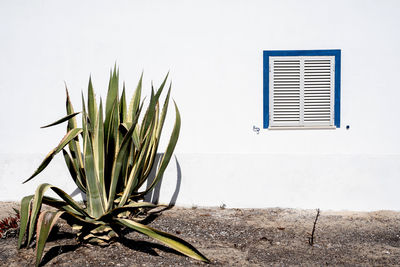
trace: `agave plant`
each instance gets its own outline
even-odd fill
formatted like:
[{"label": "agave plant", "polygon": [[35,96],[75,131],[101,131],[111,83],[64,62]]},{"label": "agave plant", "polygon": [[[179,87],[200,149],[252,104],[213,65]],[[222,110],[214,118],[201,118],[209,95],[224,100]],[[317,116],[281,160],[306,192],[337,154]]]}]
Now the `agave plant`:
[{"label": "agave plant", "polygon": [[[46,241],[53,226],[59,218],[65,219],[77,232],[79,242],[88,242],[101,245],[107,245],[121,235],[121,229],[128,228],[153,238],[174,249],[188,256],[201,261],[208,262],[207,258],[187,242],[171,234],[149,227],[143,223],[143,216],[137,216],[158,206],[154,204],[143,201],[145,196],[160,180],[169,162],[178,139],[181,122],[179,111],[174,101],[176,115],[175,122],[166,150],[162,157],[153,180],[147,188],[140,190],[149,177],[154,164],[161,134],[168,107],[171,89],[170,84],[161,112],[159,101],[162,92],[166,84],[168,73],[158,90],[151,87],[151,95],[146,112],[140,117],[144,100],[141,101],[142,83],[142,75],[128,107],[126,102],[125,85],[119,97],[119,72],[116,67],[111,71],[104,113],[102,99],[98,107],[90,77],[88,86],[87,107],[82,93],[82,112],[74,112],[67,90],[66,108],[67,116],[42,128],[57,125],[67,121],[67,132],[58,145],[48,154],[34,173],[24,183],[30,180],[43,171],[57,153],[62,152],[71,177],[79,189],[86,194],[86,200],[82,203],[77,202],[69,195],[59,188],[47,183],[39,185],[34,194],[24,197],[21,202],[20,217],[20,230],[17,248],[21,247],[26,232],[26,243],[28,247],[36,231],[36,266],[40,263]],[[51,189],[60,199],[45,196],[45,191]],[[78,114],[82,114],[82,127],[78,128],[76,118]],[[57,209],[41,211],[42,203]]]}]

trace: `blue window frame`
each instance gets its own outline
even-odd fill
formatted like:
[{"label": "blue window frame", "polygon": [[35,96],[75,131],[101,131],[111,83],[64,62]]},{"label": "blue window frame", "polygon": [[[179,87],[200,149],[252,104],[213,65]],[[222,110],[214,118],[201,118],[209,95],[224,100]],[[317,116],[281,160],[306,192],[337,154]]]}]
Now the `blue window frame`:
[{"label": "blue window frame", "polygon": [[335,49],[333,50],[287,50],[263,51],[263,128],[269,128],[270,126],[270,73],[269,75],[270,69],[270,57],[282,57],[289,56],[287,57],[306,56],[333,56],[335,64],[334,75],[334,126],[339,129],[340,125],[340,88],[341,66],[341,50]]}]

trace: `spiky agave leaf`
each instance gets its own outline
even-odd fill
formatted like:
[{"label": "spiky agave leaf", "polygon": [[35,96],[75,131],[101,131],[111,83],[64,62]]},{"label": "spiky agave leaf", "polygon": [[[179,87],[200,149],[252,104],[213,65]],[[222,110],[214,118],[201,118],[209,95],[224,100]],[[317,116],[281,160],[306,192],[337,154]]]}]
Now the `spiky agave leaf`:
[{"label": "spiky agave leaf", "polygon": [[[163,106],[163,107],[160,119],[159,119],[156,127],[156,131],[154,134],[154,138],[152,150],[152,154],[150,155],[150,159],[152,160],[148,165],[146,170],[144,173],[143,177],[147,177],[149,174],[153,165],[156,153],[158,149],[158,146],[162,130],[166,116],[168,108],[169,101],[171,90],[171,83]],[[139,183],[140,187],[142,183]]]},{"label": "spiky agave leaf", "polygon": [[139,223],[132,220],[126,219],[116,219],[120,224],[155,239],[172,248],[180,252],[185,255],[200,261],[208,262],[210,261],[195,248],[191,245],[182,239],[170,234]]},{"label": "spiky agave leaf", "polygon": [[94,130],[94,126],[97,118],[97,106],[94,92],[92,82],[91,77],[89,78],[88,93],[88,116],[90,123],[90,131],[92,131]]},{"label": "spiky agave leaf", "polygon": [[77,186],[82,192],[86,193],[86,189],[84,183],[83,184],[80,178],[80,175],[78,175],[79,172],[77,168],[78,168],[75,164],[68,152],[64,149],[62,150],[64,158],[64,159],[66,163],[67,167],[74,182]]},{"label": "spiky agave leaf", "polygon": [[[83,171],[84,169],[81,151],[80,146],[79,138],[77,135],[77,137],[69,142],[68,146],[70,153],[72,159],[76,170],[77,170],[77,177],[84,187],[85,185],[85,175]],[[73,114],[74,110],[71,102],[70,99],[67,87],[66,85],[66,110],[67,114]],[[77,126],[77,122],[75,117],[72,117],[68,122],[67,128],[67,132],[75,128],[79,128]]]},{"label": "spiky agave leaf", "polygon": [[159,206],[158,205],[148,202],[143,202],[145,201],[140,202],[136,202],[132,201],[130,203],[125,205],[121,207],[117,207],[109,211],[100,217],[99,220],[104,221],[111,221],[109,220],[116,216],[126,211],[135,211],[141,208],[146,208],[151,209],[156,208]]},{"label": "spiky agave leaf", "polygon": [[[83,216],[90,217],[90,215],[75,201],[67,194],[62,190],[56,187],[46,183],[39,185],[36,191],[33,199],[33,203],[31,219],[29,224],[28,237],[28,244],[29,244],[34,233],[34,228],[36,221],[36,219],[40,211],[44,194],[46,190],[50,189],[60,197],[67,203],[77,212]],[[21,209],[22,211],[22,206]]]},{"label": "spiky agave leaf", "polygon": [[62,123],[71,119],[80,113],[81,112],[75,112],[77,113],[73,113],[66,116],[54,122],[47,125],[40,127],[42,128],[46,128],[54,126]]},{"label": "spiky agave leaf", "polygon": [[87,127],[84,136],[86,144],[84,152],[85,158],[85,170],[87,182],[87,190],[88,212],[92,217],[97,218],[103,214],[106,209],[106,204],[103,197],[103,191],[100,187],[99,177],[98,176],[98,172],[96,172],[96,168],[94,156],[93,139],[89,135]]},{"label": "spiky agave leaf", "polygon": [[158,183],[162,176],[171,158],[173,152],[175,148],[179,135],[181,123],[181,119],[179,110],[174,100],[175,111],[176,113],[176,118],[174,127],[166,150],[161,160],[160,167],[158,168],[156,176],[151,185],[143,192],[138,195],[144,195],[154,188],[154,186]]},{"label": "spiky agave leaf", "polygon": [[58,146],[49,152],[45,158],[34,173],[33,175],[23,182],[24,184],[33,178],[46,168],[48,164],[49,164],[56,154],[60,152],[69,142],[79,135],[82,131],[82,129],[78,128],[74,128],[69,131],[63,138],[60,142]]},{"label": "spiky agave leaf", "polygon": [[48,237],[51,230],[54,225],[59,217],[65,212],[61,211],[45,211],[40,214],[40,215],[38,219],[37,226],[37,232],[36,253],[36,266],[39,266],[40,260],[41,262],[41,257]]},{"label": "spiky agave leaf", "polygon": [[143,73],[142,71],[138,84],[130,102],[129,106],[127,122],[132,122],[133,119],[137,113],[140,104],[142,85]]},{"label": "spiky agave leaf", "polygon": [[[55,208],[59,210],[65,211],[66,213],[70,214],[75,217],[77,216],[80,218],[84,218],[81,212],[79,212],[66,202],[52,197],[47,196],[43,196],[42,203]],[[94,221],[90,220],[90,221],[86,221],[84,222],[91,223]]]},{"label": "spiky agave leaf", "polygon": [[123,85],[123,89],[122,94],[120,98],[120,108],[119,112],[120,118],[120,123],[128,122],[127,121],[127,106],[126,101],[125,86],[125,82]]},{"label": "spiky agave leaf", "polygon": [[100,98],[99,112],[96,121],[94,133],[94,146],[93,144],[95,163],[97,168],[97,172],[98,178],[100,185],[100,190],[102,191],[103,201],[106,205],[107,199],[108,194],[106,188],[105,179],[104,175],[105,175],[104,167],[105,169],[105,156],[104,135],[103,112],[102,100]]},{"label": "spiky agave leaf", "polygon": [[18,242],[17,248],[20,249],[22,244],[23,238],[26,231],[28,225],[31,212],[30,213],[31,206],[31,202],[34,196],[35,195],[28,195],[30,196],[26,196],[21,200],[20,217],[20,228]]},{"label": "spiky agave leaf", "polygon": [[[126,186],[123,190],[122,196],[120,201],[118,205],[120,207],[124,205],[128,200],[131,196],[132,192],[136,189],[140,179],[140,174],[143,168],[146,158],[147,151],[150,144],[150,138],[148,138],[143,145],[141,151],[139,151],[139,155],[137,155],[137,160],[135,161],[131,171],[129,174],[128,181]],[[150,127],[147,132],[150,132],[154,128]]]},{"label": "spiky agave leaf", "polygon": [[[119,82],[119,75],[117,70],[115,66],[114,69],[110,75],[109,86],[107,94],[106,103],[105,115],[104,129],[105,133],[109,134],[108,133],[111,126],[112,116],[112,114],[115,108],[115,103],[118,102],[119,92],[118,84]],[[106,138],[104,139],[108,139],[107,135]]]},{"label": "spiky agave leaf", "polygon": [[138,144],[136,144],[134,139],[132,136],[135,130],[139,117],[143,105],[141,105],[135,117],[123,139],[121,145],[118,150],[117,155],[113,161],[112,168],[110,186],[108,193],[108,197],[107,210],[112,209],[115,197],[118,192],[117,191],[118,180],[122,169],[122,165],[125,163],[124,160],[127,154],[129,154],[128,151],[131,147],[132,142],[138,149]]}]

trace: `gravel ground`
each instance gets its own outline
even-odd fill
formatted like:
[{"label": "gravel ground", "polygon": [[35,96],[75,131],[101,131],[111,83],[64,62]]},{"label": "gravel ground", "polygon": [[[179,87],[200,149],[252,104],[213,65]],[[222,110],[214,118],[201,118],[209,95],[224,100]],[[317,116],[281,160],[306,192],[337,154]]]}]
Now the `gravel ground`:
[{"label": "gravel ground", "polygon": [[[260,209],[178,208],[176,207],[164,212],[148,225],[177,235],[191,243],[211,260],[211,265],[226,266],[311,265],[329,265],[364,266],[368,265],[379,266],[400,265],[400,212],[387,211],[367,212],[342,212],[322,211],[316,225],[314,246],[309,245],[308,240],[316,214],[316,210],[282,209],[278,208]],[[64,222],[60,220],[58,233],[53,233],[46,247],[42,263],[45,266],[179,266],[208,265],[188,258],[144,236],[134,232],[128,233],[123,240],[114,243],[107,247],[100,247],[89,245],[80,245],[75,241],[73,233]],[[34,248],[16,250],[16,237],[11,237],[0,240],[0,266],[32,266],[35,259]],[[4,203],[0,204],[0,219],[13,213],[11,207],[16,207],[16,203]]]}]

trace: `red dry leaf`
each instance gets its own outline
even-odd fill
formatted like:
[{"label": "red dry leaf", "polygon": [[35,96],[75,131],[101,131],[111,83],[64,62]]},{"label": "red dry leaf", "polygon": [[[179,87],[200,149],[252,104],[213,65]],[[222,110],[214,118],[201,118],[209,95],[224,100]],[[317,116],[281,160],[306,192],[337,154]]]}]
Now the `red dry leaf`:
[{"label": "red dry leaf", "polygon": [[17,214],[17,215],[13,217],[11,216],[4,219],[0,221],[0,238],[1,238],[4,232],[10,229],[13,229],[18,228],[18,224],[20,219],[19,216],[19,214]]}]

